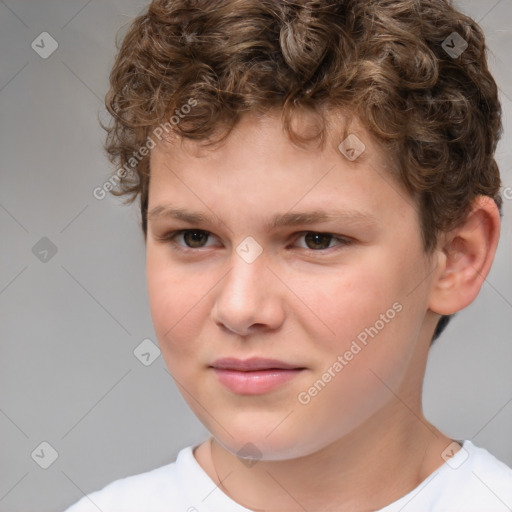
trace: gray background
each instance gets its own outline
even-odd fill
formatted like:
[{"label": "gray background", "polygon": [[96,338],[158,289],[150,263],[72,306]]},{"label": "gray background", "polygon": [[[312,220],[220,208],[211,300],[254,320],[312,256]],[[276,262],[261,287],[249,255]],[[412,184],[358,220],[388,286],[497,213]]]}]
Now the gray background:
[{"label": "gray background", "polygon": [[[115,51],[115,33],[143,9],[145,2],[130,0],[0,0],[0,86],[1,152],[0,221],[2,238],[0,271],[1,343],[0,372],[0,512],[61,511],[83,495],[118,478],[148,470],[172,461],[181,447],[203,440],[207,433],[185,405],[160,357],[146,367],[132,353],[146,337],[155,341],[146,295],[144,246],[136,206],[126,207],[109,195],[103,201],[93,198],[92,189],[103,184],[111,169],[102,152],[103,134],[97,118],[106,119],[103,100]],[[424,390],[425,416],[455,439],[470,439],[512,466],[512,342],[512,274],[511,269],[512,197],[512,1],[459,1],[460,8],[482,23],[491,50],[490,64],[499,85],[504,109],[505,134],[497,153],[509,199],[505,199],[502,236],[493,269],[476,301],[457,316],[431,352]],[[30,45],[44,31],[58,41],[58,50],[44,60]],[[39,466],[51,460],[50,449],[38,446],[46,440],[59,454],[48,470]],[[58,252],[45,254],[43,236],[51,240]]]}]

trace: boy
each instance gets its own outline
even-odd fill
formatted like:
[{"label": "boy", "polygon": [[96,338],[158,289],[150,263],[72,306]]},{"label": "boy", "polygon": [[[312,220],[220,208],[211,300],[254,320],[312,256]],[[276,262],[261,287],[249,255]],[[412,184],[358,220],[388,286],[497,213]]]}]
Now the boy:
[{"label": "boy", "polygon": [[484,36],[476,23],[442,0],[372,0],[293,2],[282,0],[156,0],[129,28],[113,68],[107,106],[115,121],[108,129],[107,150],[116,167],[117,193],[140,199],[147,254],[147,279],[152,318],[164,359],[184,398],[213,436],[199,446],[183,448],[175,463],[115,482],[81,500],[68,511],[338,511],[504,511],[512,509],[512,470],[470,441],[451,440],[422,416],[421,390],[429,348],[453,314],[471,304],[490,270],[500,234],[500,178],[494,155],[501,128],[497,87],[486,66]]}]

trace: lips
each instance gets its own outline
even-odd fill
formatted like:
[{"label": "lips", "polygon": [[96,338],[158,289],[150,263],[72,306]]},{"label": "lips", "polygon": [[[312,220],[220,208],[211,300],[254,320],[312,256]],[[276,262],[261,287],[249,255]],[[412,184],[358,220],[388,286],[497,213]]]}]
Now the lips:
[{"label": "lips", "polygon": [[305,368],[301,367],[275,359],[255,358],[244,360],[232,358],[223,358],[215,361],[211,366],[217,377],[220,383],[234,393],[244,395],[255,395],[267,393],[283,385],[291,380],[301,373]]},{"label": "lips", "polygon": [[212,367],[217,369],[226,370],[240,371],[244,372],[276,369],[281,370],[290,370],[303,369],[291,364],[273,359],[256,358],[246,359],[248,360],[241,360],[233,358],[225,358],[217,360],[213,363]]}]

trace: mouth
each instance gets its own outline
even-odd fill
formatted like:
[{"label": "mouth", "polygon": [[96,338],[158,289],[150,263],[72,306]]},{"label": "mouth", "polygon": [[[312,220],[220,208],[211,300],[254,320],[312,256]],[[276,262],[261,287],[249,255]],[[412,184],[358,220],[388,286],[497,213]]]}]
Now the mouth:
[{"label": "mouth", "polygon": [[304,371],[306,368],[295,365],[274,359],[254,358],[243,360],[232,358],[223,358],[215,361],[210,367],[214,372],[220,383],[234,393],[244,395],[257,395],[267,393],[283,385],[291,380]]}]

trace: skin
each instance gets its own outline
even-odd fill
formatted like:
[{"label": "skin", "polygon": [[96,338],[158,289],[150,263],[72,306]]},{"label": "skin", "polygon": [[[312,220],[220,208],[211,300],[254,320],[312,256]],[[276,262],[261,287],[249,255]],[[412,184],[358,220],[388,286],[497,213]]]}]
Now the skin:
[{"label": "skin", "polygon": [[[147,279],[152,319],[165,362],[189,405],[215,440],[201,444],[193,453],[201,466],[226,494],[249,509],[270,511],[295,510],[349,511],[377,510],[407,494],[445,462],[440,453],[453,441],[424,419],[421,402],[422,383],[432,334],[440,315],[456,312],[473,302],[491,266],[499,235],[499,214],[493,201],[478,198],[468,219],[455,230],[441,235],[437,249],[431,255],[424,252],[417,208],[412,198],[391,174],[383,151],[357,123],[349,129],[367,146],[361,156],[351,163],[336,149],[342,138],[333,132],[324,148],[294,146],[284,133],[278,115],[245,115],[223,145],[207,149],[194,142],[172,139],[152,149],[148,211],[169,206],[212,215],[213,220],[191,224],[162,214],[150,214],[146,245]],[[237,394],[223,386],[210,366],[219,357],[251,358],[255,356],[278,359],[305,368],[291,380],[270,392],[253,396]],[[298,394],[309,389],[365,329],[373,325],[397,302],[402,308],[307,404],[299,403]],[[353,217],[270,229],[265,224],[273,215],[318,210],[330,212],[340,210],[370,214],[373,221]],[[251,264],[240,257],[235,248],[248,236],[254,237],[263,251]],[[257,460],[249,465],[235,454],[248,442],[257,448]],[[207,231],[196,239],[179,235],[169,239],[173,232],[186,229]],[[308,238],[305,233],[329,233],[350,240]]]}]

